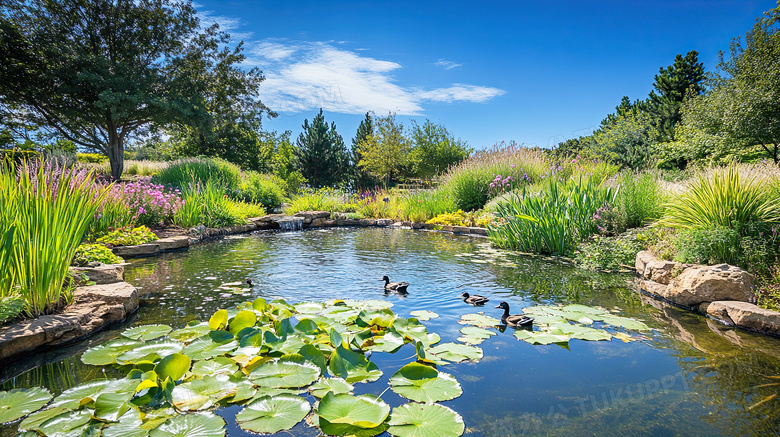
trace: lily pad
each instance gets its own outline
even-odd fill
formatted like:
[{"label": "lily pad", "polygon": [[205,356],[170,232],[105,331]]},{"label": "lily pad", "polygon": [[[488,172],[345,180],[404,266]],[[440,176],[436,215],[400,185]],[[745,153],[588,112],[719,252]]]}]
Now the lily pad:
[{"label": "lily pad", "polygon": [[104,393],[133,392],[139,381],[137,380],[121,379],[115,380],[112,379],[108,380],[98,380],[89,382],[66,390],[54,399],[50,407],[61,407],[71,409],[76,409],[86,404],[94,402],[98,396]]},{"label": "lily pad", "polygon": [[459,362],[467,360],[477,361],[482,358],[483,352],[481,348],[472,346],[453,343],[443,343],[427,350],[438,358],[453,362]]},{"label": "lily pad", "polygon": [[235,395],[237,391],[237,384],[230,381],[228,375],[216,375],[214,376],[204,376],[203,379],[196,379],[179,385],[174,388],[172,392],[172,403],[179,411],[191,411],[207,409],[220,400]]},{"label": "lily pad", "polygon": [[231,352],[237,348],[238,344],[232,334],[225,331],[212,331],[207,335],[197,339],[185,347],[181,352],[195,360],[205,360]]},{"label": "lily pad", "polygon": [[333,378],[325,378],[323,377],[309,387],[309,391],[314,397],[321,398],[330,392],[336,394],[351,394],[354,387],[342,378],[335,377]]},{"label": "lily pad", "polygon": [[116,358],[125,352],[145,344],[142,342],[124,338],[115,340],[89,349],[81,356],[81,361],[86,364],[101,366],[108,365],[116,363]]},{"label": "lily pad", "polygon": [[165,340],[146,344],[127,351],[116,357],[116,362],[121,365],[129,364],[133,364],[140,361],[154,361],[169,355],[181,352],[183,347],[182,343],[174,341],[166,341]]},{"label": "lily pad", "polygon": [[646,331],[650,329],[646,324],[637,320],[625,317],[617,316],[609,314],[611,315],[603,316],[602,321],[606,324],[611,325],[617,327],[621,327],[632,330],[639,331]]},{"label": "lily pad", "polygon": [[264,397],[254,401],[246,406],[243,410],[236,415],[236,420],[242,429],[260,433],[273,433],[291,428],[305,418],[311,408],[309,402],[299,396],[284,394],[272,397]]},{"label": "lily pad", "polygon": [[228,326],[227,325],[229,315],[227,310],[222,309],[215,312],[210,318],[208,322],[208,325],[211,330],[221,330]]},{"label": "lily pad", "polygon": [[206,322],[201,324],[190,326],[171,332],[168,336],[168,338],[186,343],[208,334],[211,330]]},{"label": "lily pad", "polygon": [[414,317],[421,321],[426,321],[434,318],[438,318],[439,316],[437,313],[425,310],[419,310],[417,311],[411,311],[410,314]]},{"label": "lily pad", "polygon": [[333,424],[345,424],[355,426],[361,428],[373,428],[377,427],[383,423],[387,417],[390,411],[390,406],[377,397],[372,395],[366,395],[354,396],[346,394],[335,395],[332,393],[327,393],[321,400],[318,407],[317,414],[323,419]]},{"label": "lily pad", "polygon": [[0,391],[0,424],[13,421],[22,417],[41,408],[49,402],[52,398],[52,394],[44,388],[35,387],[27,389],[13,389],[9,391]]},{"label": "lily pad", "polygon": [[273,388],[290,388],[303,387],[308,385],[315,381],[320,375],[320,368],[313,364],[308,362],[299,363],[287,360],[279,359],[267,362],[254,369],[249,375],[250,380],[258,386]]},{"label": "lily pad", "polygon": [[382,352],[393,353],[405,344],[404,338],[400,335],[392,330],[388,330],[382,336],[373,336],[367,341],[362,344],[361,348],[365,350],[369,350],[377,352]]},{"label": "lily pad", "polygon": [[404,366],[395,373],[390,379],[390,384],[393,391],[406,398],[414,401],[431,403],[449,400],[459,397],[462,393],[462,389],[459,383],[452,375],[441,372],[434,368],[417,362],[413,362]]},{"label": "lily pad", "polygon": [[[73,431],[78,430],[86,425],[91,420],[91,414],[89,410],[84,409],[77,411],[70,411],[64,412],[47,420],[34,428],[44,435],[55,437],[64,436]],[[82,432],[76,432],[75,435],[82,435]]]},{"label": "lily pad", "polygon": [[344,348],[345,347],[339,345],[331,355],[328,368],[331,375],[341,377],[350,383],[359,382],[371,382],[375,381],[381,377],[382,372],[374,363],[367,360],[364,354],[355,352]]},{"label": "lily pad", "polygon": [[520,330],[515,331],[514,336],[521,340],[525,341],[531,344],[547,345],[550,344],[567,344],[571,337],[565,334],[553,334],[542,331],[535,331]]},{"label": "lily pad", "polygon": [[170,418],[161,425],[150,432],[150,437],[220,437],[225,435],[225,423],[222,418],[212,413],[195,413],[176,416]]},{"label": "lily pad", "polygon": [[95,401],[95,407],[94,416],[102,421],[114,422],[118,421],[119,417],[126,413],[130,408],[129,402],[135,393],[131,392],[113,393],[104,393],[98,396]]},{"label": "lily pad", "polygon": [[173,330],[170,326],[162,324],[153,324],[149,325],[137,326],[123,331],[121,335],[133,340],[141,340],[146,341],[155,339],[164,336]]},{"label": "lily pad", "polygon": [[468,326],[461,329],[460,332],[465,336],[477,338],[486,339],[497,334],[493,331],[473,326]]},{"label": "lily pad", "polygon": [[257,316],[255,312],[249,310],[245,310],[240,312],[234,317],[230,320],[229,326],[229,330],[233,335],[237,335],[241,330],[245,328],[254,326],[257,320]]},{"label": "lily pad", "polygon": [[164,380],[169,376],[173,381],[177,381],[182,378],[186,372],[190,370],[191,362],[190,358],[184,354],[176,353],[163,357],[155,367],[155,371],[160,379]]},{"label": "lily pad", "polygon": [[398,437],[457,437],[462,435],[465,430],[465,426],[462,417],[450,408],[437,404],[425,404],[411,403],[395,408],[389,422],[388,433]]},{"label": "lily pad", "polygon": [[202,360],[195,363],[192,367],[191,372],[196,375],[232,374],[238,369],[236,362],[226,357],[217,357],[207,360]]},{"label": "lily pad", "polygon": [[462,316],[458,323],[471,325],[479,327],[492,327],[501,324],[501,320],[479,313],[470,313]]}]

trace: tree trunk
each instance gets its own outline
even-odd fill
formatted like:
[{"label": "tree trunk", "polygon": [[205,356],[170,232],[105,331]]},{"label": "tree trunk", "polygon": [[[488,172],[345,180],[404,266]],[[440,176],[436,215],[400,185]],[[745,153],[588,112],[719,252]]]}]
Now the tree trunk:
[{"label": "tree trunk", "polygon": [[123,140],[116,133],[109,130],[109,143],[107,149],[107,153],[109,160],[113,181],[118,182],[122,176],[124,164],[123,159]]}]

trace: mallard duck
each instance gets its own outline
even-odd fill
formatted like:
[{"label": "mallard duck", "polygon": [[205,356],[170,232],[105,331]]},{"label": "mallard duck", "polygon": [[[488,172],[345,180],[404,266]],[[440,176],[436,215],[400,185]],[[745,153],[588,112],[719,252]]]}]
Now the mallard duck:
[{"label": "mallard duck", "polygon": [[486,297],[479,295],[471,295],[466,292],[462,292],[462,298],[463,296],[465,302],[472,305],[483,305],[490,300]]},{"label": "mallard duck", "polygon": [[383,276],[382,281],[385,281],[385,285],[384,287],[386,291],[390,291],[398,293],[407,293],[407,288],[410,284],[406,282],[390,282],[389,277],[387,276]]},{"label": "mallard duck", "polygon": [[246,280],[246,284],[250,286],[250,287],[253,286],[253,282],[251,278],[250,278]]},{"label": "mallard duck", "polygon": [[506,323],[507,325],[514,326],[530,326],[533,322],[534,319],[523,314],[510,315],[510,311],[509,304],[503,300],[496,308],[504,309],[504,313],[501,318],[502,322]]}]

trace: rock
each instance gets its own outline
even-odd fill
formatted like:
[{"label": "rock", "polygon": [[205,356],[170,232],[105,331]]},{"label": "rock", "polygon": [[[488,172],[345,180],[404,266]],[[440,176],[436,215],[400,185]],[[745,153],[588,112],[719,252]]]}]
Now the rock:
[{"label": "rock", "polygon": [[671,261],[666,261],[654,259],[646,263],[643,275],[645,278],[661,284],[668,285],[672,278],[672,271],[676,264]]},{"label": "rock", "polygon": [[375,226],[376,224],[376,220],[370,219],[361,219],[360,221],[360,225],[363,226]]},{"label": "rock", "polygon": [[636,257],[635,265],[636,269],[636,273],[643,276],[646,268],[646,265],[650,262],[657,260],[655,256],[651,252],[647,251],[640,251]]},{"label": "rock", "polygon": [[258,224],[265,223],[263,224],[271,223],[275,223],[279,219],[286,217],[286,214],[269,214],[261,217],[249,218],[247,219],[253,223]]},{"label": "rock", "polygon": [[323,226],[326,227],[331,227],[336,226],[336,220],[326,220],[323,222]]},{"label": "rock", "polygon": [[452,226],[452,232],[455,233],[459,233],[466,234],[470,233],[470,231],[468,227],[462,226]]},{"label": "rock", "polygon": [[395,228],[399,228],[403,226],[403,222],[401,221],[396,221],[398,222],[393,222],[390,226]]},{"label": "rock", "polygon": [[411,222],[411,228],[414,229],[423,229],[425,226],[425,224],[421,222]]},{"label": "rock", "polygon": [[315,218],[317,219],[313,219],[310,225],[312,227],[319,227],[324,226],[324,224],[326,220],[325,218]]},{"label": "rock", "polygon": [[667,285],[662,284],[654,281],[647,280],[640,278],[635,278],[634,282],[639,289],[648,293],[650,293],[658,296],[665,297]]},{"label": "rock", "polygon": [[56,346],[74,341],[101,329],[110,323],[123,321],[138,305],[138,296],[136,288],[125,282],[90,286],[77,288],[74,293],[74,302],[65,309],[63,314],[47,315],[20,323],[0,328],[0,360],[6,360],[12,357],[27,353],[44,346]]},{"label": "rock", "polygon": [[440,230],[447,232],[452,232],[454,227],[450,225],[442,225],[440,228]]},{"label": "rock", "polygon": [[722,320],[727,319],[731,320],[737,326],[748,329],[774,335],[780,335],[780,312],[763,309],[751,303],[746,302],[728,301],[715,301],[706,306],[706,313],[711,316]]},{"label": "rock", "polygon": [[132,246],[118,246],[113,248],[112,251],[117,255],[121,257],[147,256],[156,254],[160,249],[160,245],[153,243],[149,243],[147,244],[138,245]]},{"label": "rock", "polygon": [[675,303],[690,307],[696,307],[702,302],[711,302],[725,300],[731,300],[747,302],[752,296],[753,276],[740,268],[726,264],[688,268],[670,282],[663,297]]},{"label": "rock", "polygon": [[97,284],[111,284],[124,281],[124,264],[106,264],[95,267],[70,267],[70,270],[76,274],[83,274],[87,276],[88,280],[96,283]]},{"label": "rock", "polygon": [[411,228],[412,226],[412,222],[410,221],[402,221],[401,224],[403,227],[407,227]]},{"label": "rock", "polygon": [[487,236],[487,230],[486,228],[478,227],[470,227],[468,228],[470,233],[476,235]]},{"label": "rock", "polygon": [[430,230],[435,230],[441,227],[441,225],[425,223],[424,226],[425,229]]},{"label": "rock", "polygon": [[326,218],[324,219],[330,218],[330,212],[324,211],[300,211],[293,216],[300,217],[304,219],[303,224],[311,224],[314,219],[321,218]]},{"label": "rock", "polygon": [[389,226],[393,224],[393,220],[391,219],[377,219],[376,222],[376,226],[382,227]]},{"label": "rock", "polygon": [[160,250],[174,250],[189,247],[190,243],[189,237],[185,236],[176,236],[162,239],[153,242],[159,245]]}]

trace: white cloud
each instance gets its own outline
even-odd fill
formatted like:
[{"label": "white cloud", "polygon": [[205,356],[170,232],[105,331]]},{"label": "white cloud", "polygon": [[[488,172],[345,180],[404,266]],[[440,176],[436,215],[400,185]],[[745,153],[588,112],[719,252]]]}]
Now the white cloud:
[{"label": "white cloud", "polygon": [[335,47],[329,42],[290,42],[282,40],[265,40],[250,44],[246,64],[251,67],[258,66],[266,75],[266,80],[261,87],[261,100],[277,112],[298,112],[321,108],[338,113],[361,114],[371,110],[381,114],[391,111],[403,115],[418,115],[424,112],[423,103],[427,101],[444,102],[485,102],[505,92],[496,88],[464,84],[454,84],[450,86],[431,90],[423,90],[400,85],[392,74],[403,67],[398,63],[369,57],[356,52]]},{"label": "white cloud", "polygon": [[444,59],[440,59],[434,64],[437,66],[441,67],[446,70],[449,70],[462,66],[462,64],[459,64],[452,61],[448,61]]}]

